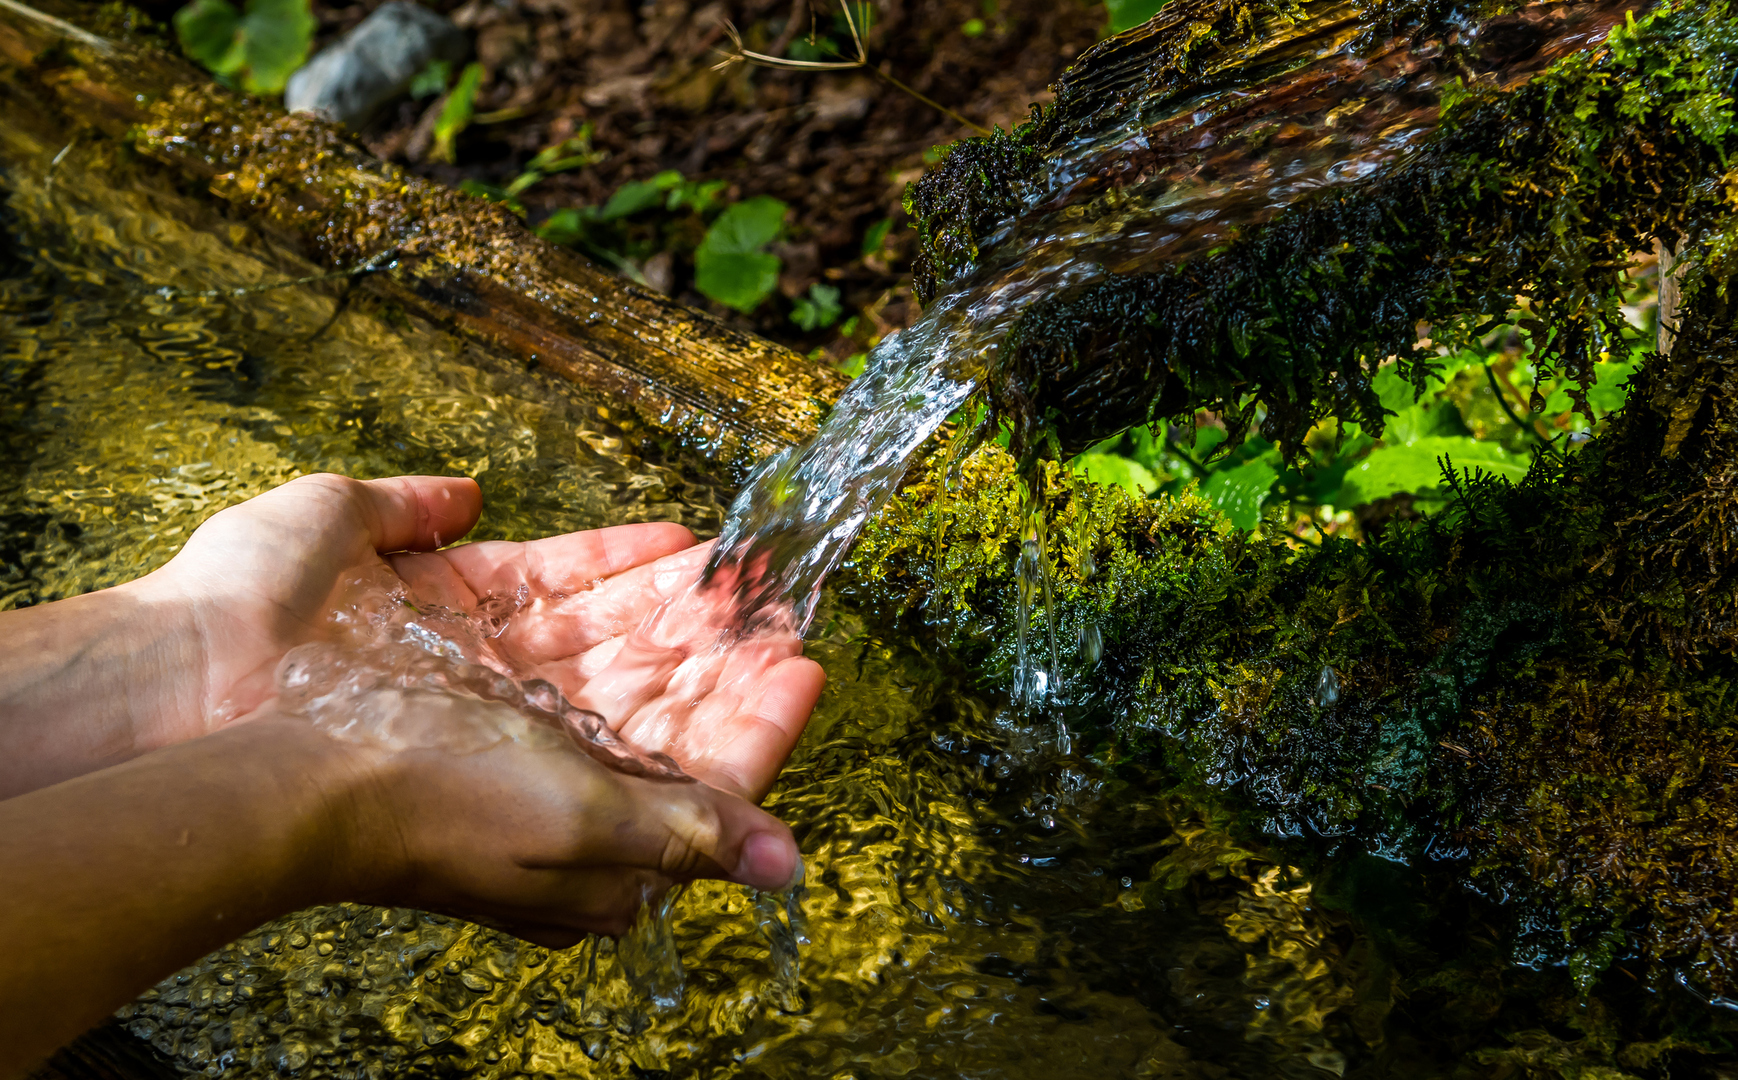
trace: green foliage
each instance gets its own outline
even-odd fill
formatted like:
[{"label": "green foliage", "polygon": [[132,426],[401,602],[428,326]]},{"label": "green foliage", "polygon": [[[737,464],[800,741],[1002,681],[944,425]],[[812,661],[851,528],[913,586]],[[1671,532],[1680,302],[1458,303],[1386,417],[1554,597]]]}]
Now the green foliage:
[{"label": "green foliage", "polygon": [[807,296],[796,298],[790,317],[791,321],[806,332],[833,325],[842,313],[840,301],[841,294],[838,288],[815,282],[810,288]]},{"label": "green foliage", "polygon": [[234,80],[251,93],[281,93],[290,76],[306,61],[317,24],[310,10],[309,0],[248,0],[242,13],[226,0],[194,0],[175,13],[173,21],[181,45],[188,55],[224,80]]},{"label": "green foliage", "polygon": [[480,63],[472,62],[465,67],[447,98],[433,128],[433,141],[429,154],[430,160],[452,164],[455,160],[455,142],[458,135],[470,124],[474,111],[475,98],[485,71]]},{"label": "green foliage", "polygon": [[1169,0],[1106,0],[1106,7],[1109,15],[1108,33],[1117,34],[1147,22],[1163,8]]},{"label": "green foliage", "polygon": [[662,251],[692,252],[704,236],[706,218],[719,210],[727,184],[723,181],[690,181],[674,170],[663,171],[646,180],[625,182],[602,206],[558,209],[533,230],[551,242],[577,247],[644,284],[638,265]]},{"label": "green foliage", "polygon": [[[1482,83],[1450,96],[1440,128],[1402,163],[1328,198],[1308,199],[1223,246],[1175,266],[1041,299],[1027,306],[1000,351],[984,393],[1020,453],[1076,453],[1120,429],[1162,418],[1184,423],[1206,407],[1238,435],[1258,429],[1293,462],[1323,419],[1354,425],[1379,438],[1386,417],[1373,381],[1391,356],[1402,379],[1422,388],[1437,357],[1417,348],[1415,326],[1429,322],[1439,343],[1459,350],[1505,318],[1517,295],[1528,296],[1529,363],[1543,375],[1563,376],[1577,409],[1626,335],[1623,265],[1651,236],[1681,234],[1713,219],[1728,222],[1691,254],[1686,291],[1738,248],[1723,177],[1734,137],[1715,98],[1724,98],[1738,73],[1738,30],[1724,6],[1665,5],[1619,30],[1612,48],[1575,52],[1519,88],[1507,91]],[[1107,86],[1175,86],[1183,32],[1148,31],[1120,48],[1102,45],[1103,71],[1084,59],[1058,89],[1057,105],[1012,133],[961,145],[907,194],[923,248],[913,282],[924,295],[978,257],[977,239],[1002,227],[1046,149],[1100,128],[1114,104],[1141,100],[1138,89],[1106,102]],[[1439,16],[1423,3],[1389,5],[1383,14],[1410,26]],[[1135,56],[1153,39],[1151,64],[1137,79]]]},{"label": "green foliage", "polygon": [[865,233],[861,247],[861,256],[868,257],[880,253],[893,226],[892,218],[883,218],[872,224]]},{"label": "green foliage", "polygon": [[1076,457],[1070,464],[1072,470],[1097,484],[1122,489],[1142,497],[1159,489],[1160,482],[1146,466],[1131,458],[1116,454],[1087,452]]},{"label": "green foliage", "polygon": [[[1371,384],[1387,416],[1381,439],[1371,436],[1355,423],[1321,425],[1306,441],[1304,456],[1287,466],[1278,448],[1256,436],[1220,452],[1227,433],[1217,425],[1195,428],[1191,434],[1162,420],[1095,446],[1091,454],[1122,456],[1145,467],[1158,481],[1140,490],[1178,493],[1190,481],[1239,528],[1255,528],[1261,506],[1279,506],[1286,523],[1313,518],[1320,527],[1322,512],[1357,508],[1396,495],[1410,495],[1420,510],[1440,509],[1446,493],[1445,467],[1457,475],[1475,472],[1518,481],[1529,471],[1536,448],[1549,447],[1551,453],[1568,452],[1570,432],[1582,440],[1601,431],[1609,415],[1622,406],[1652,326],[1630,335],[1630,357],[1598,364],[1597,382],[1588,395],[1590,413],[1581,411],[1572,398],[1570,380],[1536,371],[1524,352],[1509,352],[1511,328],[1498,329],[1482,343],[1438,359],[1421,395],[1391,364],[1380,369]],[[1530,422],[1520,417],[1535,392],[1545,406]],[[1514,387],[1500,386],[1493,369],[1502,368]],[[1265,477],[1269,483],[1258,492],[1249,489]],[[1540,434],[1540,428],[1554,433],[1553,441]]]},{"label": "green foliage", "polygon": [[408,91],[413,98],[419,100],[446,92],[451,82],[452,67],[451,62],[443,59],[436,59],[415,76],[410,84]]},{"label": "green foliage", "polygon": [[746,313],[757,307],[776,287],[781,264],[780,258],[762,250],[781,232],[788,205],[770,196],[760,196],[727,207],[713,223],[695,253],[695,287],[709,298]]}]

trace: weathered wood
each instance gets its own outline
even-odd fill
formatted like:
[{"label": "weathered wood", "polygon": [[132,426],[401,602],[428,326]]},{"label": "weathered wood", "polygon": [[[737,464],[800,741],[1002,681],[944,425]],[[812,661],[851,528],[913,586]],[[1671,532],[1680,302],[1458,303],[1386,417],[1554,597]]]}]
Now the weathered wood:
[{"label": "weathered wood", "polygon": [[[839,373],[600,270],[579,257],[533,236],[509,210],[412,175],[368,155],[335,126],[309,117],[293,116],[226,91],[143,35],[115,22],[126,16],[63,3],[35,9],[0,3],[0,164],[9,172],[83,188],[104,183],[103,170],[152,169],[321,267],[384,266],[363,279],[368,288],[413,312],[596,392],[716,460],[736,464],[806,439],[846,381]],[[77,146],[77,168],[56,160],[63,148]]]}]

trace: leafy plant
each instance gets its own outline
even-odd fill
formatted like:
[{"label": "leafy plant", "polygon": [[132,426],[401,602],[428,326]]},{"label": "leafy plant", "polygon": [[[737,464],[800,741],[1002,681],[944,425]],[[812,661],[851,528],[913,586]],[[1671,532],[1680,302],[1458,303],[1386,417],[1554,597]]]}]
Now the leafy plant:
[{"label": "leafy plant", "polygon": [[593,127],[588,121],[577,134],[539,152],[516,178],[503,188],[470,179],[461,182],[460,189],[468,193],[504,203],[522,216],[526,209],[518,200],[519,195],[550,175],[595,164],[608,156],[605,152],[594,150],[591,145]]},{"label": "leafy plant", "polygon": [[810,288],[807,296],[797,298],[790,317],[791,321],[805,331],[813,331],[819,328],[832,326],[842,313],[841,294],[839,288],[815,282]]},{"label": "leafy plant", "polygon": [[1106,0],[1106,7],[1109,14],[1108,33],[1117,34],[1146,22],[1159,12],[1169,0]]},{"label": "leafy plant", "polygon": [[782,201],[768,196],[759,196],[730,206],[714,221],[695,253],[695,287],[708,297],[745,313],[753,310],[774,290],[782,263],[779,258],[762,249],[778,235],[788,208]]},{"label": "leafy plant", "polygon": [[880,253],[893,226],[892,218],[882,218],[871,225],[865,233],[861,248],[861,255],[866,258]]},{"label": "leafy plant", "polygon": [[1392,364],[1381,369],[1371,383],[1389,417],[1379,440],[1354,423],[1320,425],[1306,442],[1307,454],[1287,468],[1277,445],[1253,436],[1229,452],[1219,451],[1228,434],[1215,418],[1203,414],[1192,431],[1162,422],[1133,430],[1076,457],[1072,471],[1144,496],[1162,491],[1177,495],[1191,483],[1239,529],[1257,528],[1267,507],[1278,506],[1293,531],[1345,525],[1350,510],[1396,496],[1407,495],[1418,510],[1435,510],[1443,504],[1445,474],[1481,473],[1515,483],[1527,474],[1536,451],[1560,456],[1591,434],[1626,401],[1626,381],[1637,365],[1651,326],[1633,336],[1630,356],[1600,363],[1587,399],[1593,415],[1579,413],[1564,376],[1538,373],[1519,329],[1507,326],[1487,336],[1482,346],[1443,356],[1422,395]]},{"label": "leafy plant", "polygon": [[474,114],[475,98],[485,71],[480,63],[472,62],[464,68],[448,97],[434,126],[432,147],[429,154],[430,160],[452,164],[455,160],[455,139],[469,124]]},{"label": "leafy plant", "polygon": [[172,20],[184,52],[225,81],[237,82],[247,91],[257,93],[281,93],[290,76],[306,61],[317,24],[310,10],[309,0],[248,0],[240,12],[227,0],[194,0],[176,12]]}]

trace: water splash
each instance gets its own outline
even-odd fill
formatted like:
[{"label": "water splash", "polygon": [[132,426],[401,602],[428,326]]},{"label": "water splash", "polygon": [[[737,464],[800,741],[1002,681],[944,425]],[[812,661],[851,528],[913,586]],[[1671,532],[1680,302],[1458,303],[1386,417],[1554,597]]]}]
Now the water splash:
[{"label": "water splash", "polygon": [[276,670],[277,709],[305,717],[334,738],[392,749],[437,748],[456,753],[475,753],[508,739],[543,749],[575,747],[608,768],[631,775],[672,782],[692,781],[674,760],[654,750],[642,750],[621,738],[597,712],[573,705],[556,686],[542,679],[521,678],[493,646],[530,594],[523,583],[507,596],[486,596],[470,612],[414,603],[401,579],[382,567],[353,574],[342,583],[329,617],[332,639],[300,645],[286,654]]}]

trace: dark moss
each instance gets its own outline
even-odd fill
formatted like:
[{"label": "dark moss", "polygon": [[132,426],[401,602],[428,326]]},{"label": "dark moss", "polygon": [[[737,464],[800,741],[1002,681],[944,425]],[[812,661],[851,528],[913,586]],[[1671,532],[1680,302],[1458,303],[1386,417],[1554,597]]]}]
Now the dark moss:
[{"label": "dark moss", "polygon": [[[1541,458],[1522,485],[1456,476],[1449,511],[1418,523],[1396,523],[1379,543],[1330,542],[1304,552],[1227,530],[1202,503],[1141,500],[1080,482],[1049,484],[1050,535],[1063,639],[1096,625],[1106,645],[1101,663],[1065,660],[1064,684],[1078,688],[1076,704],[1112,727],[1125,751],[1158,759],[1177,780],[1235,808],[1250,830],[1336,861],[1364,851],[1444,869],[1464,886],[1508,900],[1513,945],[1593,978],[1620,957],[1639,957],[1657,983],[1682,978],[1709,994],[1738,991],[1738,773],[1738,574],[1738,342],[1725,301],[1710,288],[1690,311],[1673,358],[1655,357],[1635,380],[1630,405],[1611,432],[1565,462]],[[959,495],[915,484],[869,533],[856,558],[862,576],[944,625],[996,672],[1010,665],[1012,570],[1018,486],[1007,454],[986,449],[967,461]],[[1690,420],[1654,401],[1671,381],[1699,388]]]},{"label": "dark moss", "polygon": [[[1126,276],[1033,303],[1015,326],[985,394],[995,414],[1012,429],[1017,448],[1052,442],[1069,453],[1150,417],[1213,409],[1235,421],[1259,418],[1262,435],[1291,452],[1322,418],[1337,417],[1380,429],[1383,413],[1368,385],[1375,368],[1393,355],[1421,385],[1431,357],[1415,354],[1416,326],[1429,321],[1438,345],[1464,340],[1526,295],[1540,362],[1590,384],[1594,365],[1624,333],[1620,305],[1623,265],[1656,237],[1717,235],[1732,210],[1725,179],[1735,138],[1728,92],[1738,78],[1738,27],[1727,4],[1666,6],[1617,30],[1605,47],[1572,54],[1516,90],[1457,90],[1445,95],[1441,123],[1429,142],[1400,166],[1294,207],[1267,225],[1245,229],[1232,243],[1168,269]],[[1002,172],[978,164],[986,145],[961,149],[959,169],[944,168],[914,188],[913,207],[937,268],[959,265],[1017,186],[1011,151],[993,155]],[[1037,147],[1056,137],[1049,112],[1001,142]]]}]

